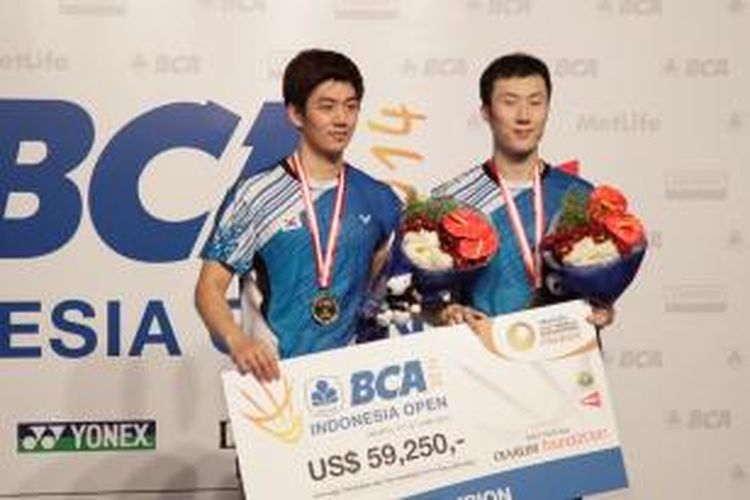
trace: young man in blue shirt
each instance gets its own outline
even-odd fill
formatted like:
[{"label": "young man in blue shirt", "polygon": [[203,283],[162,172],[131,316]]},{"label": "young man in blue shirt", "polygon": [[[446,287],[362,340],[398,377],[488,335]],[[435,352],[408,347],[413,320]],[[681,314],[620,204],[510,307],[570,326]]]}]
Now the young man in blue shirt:
[{"label": "young man in blue shirt", "polygon": [[[587,181],[553,167],[541,159],[539,147],[548,117],[552,86],[549,70],[543,61],[529,54],[515,53],[496,58],[485,70],[480,79],[481,112],[492,133],[492,154],[489,159],[434,189],[433,195],[448,195],[481,209],[491,220],[500,234],[500,249],[495,257],[462,292],[463,304],[453,304],[443,309],[440,316],[445,323],[466,322],[478,329],[485,317],[522,310],[538,303],[541,296],[549,295],[550,284],[543,275],[538,246],[552,219],[560,208],[564,194],[571,189],[589,191],[593,188]],[[612,323],[614,311],[609,307],[595,306],[589,320],[599,328]]]},{"label": "young man in blue shirt", "polygon": [[[539,147],[548,117],[552,88],[549,70],[543,61],[529,54],[515,53],[496,58],[485,70],[480,79],[481,114],[492,132],[493,144],[492,157],[436,188],[432,194],[438,196],[450,196],[478,208],[488,216],[499,233],[501,244],[497,254],[475,279],[461,290],[463,304],[451,304],[440,312],[441,321],[451,324],[467,322],[478,335],[491,337],[491,325],[487,317],[523,310],[553,298],[555,286],[543,274],[538,245],[555,214],[560,210],[563,197],[571,188],[587,192],[593,188],[587,181],[551,166],[540,158]],[[589,319],[598,329],[611,324],[614,318],[614,309],[608,306],[594,305]]]},{"label": "young man in blue shirt", "polygon": [[[385,258],[387,242],[398,221],[400,202],[390,188],[345,162],[344,153],[355,129],[364,89],[360,72],[350,58],[335,52],[314,49],[301,52],[288,65],[283,76],[283,91],[288,117],[301,134],[295,153],[270,168],[236,183],[227,195],[218,214],[213,231],[202,252],[203,264],[195,291],[196,306],[207,328],[225,343],[234,362],[241,372],[250,372],[263,382],[279,377],[278,360],[347,345],[353,342],[357,315],[372,275]],[[226,298],[226,292],[235,275],[239,276],[243,309],[243,326],[235,321]],[[247,321],[255,303],[251,296],[256,283],[262,298],[253,322]]]}]

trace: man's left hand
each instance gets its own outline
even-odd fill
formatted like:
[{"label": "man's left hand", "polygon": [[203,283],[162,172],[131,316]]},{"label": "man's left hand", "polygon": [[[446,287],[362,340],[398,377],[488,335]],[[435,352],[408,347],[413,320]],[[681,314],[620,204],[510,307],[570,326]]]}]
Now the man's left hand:
[{"label": "man's left hand", "polygon": [[599,329],[609,326],[614,322],[615,316],[615,311],[612,305],[592,305],[592,313],[586,318],[590,323]]}]

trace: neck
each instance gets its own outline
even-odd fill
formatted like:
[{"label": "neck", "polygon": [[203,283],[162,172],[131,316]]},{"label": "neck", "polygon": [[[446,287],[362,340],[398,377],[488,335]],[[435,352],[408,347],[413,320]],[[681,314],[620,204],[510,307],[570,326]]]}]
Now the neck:
[{"label": "neck", "polygon": [[321,153],[311,148],[304,142],[299,145],[298,150],[301,160],[310,179],[320,181],[326,181],[336,178],[344,164],[343,156],[339,155],[335,157],[331,157]]},{"label": "neck", "polygon": [[496,150],[493,155],[493,160],[497,169],[498,175],[502,176],[506,181],[516,182],[520,182],[532,180],[534,168],[540,163],[540,160],[537,149],[526,155],[520,156],[514,156],[506,154],[502,151]]}]

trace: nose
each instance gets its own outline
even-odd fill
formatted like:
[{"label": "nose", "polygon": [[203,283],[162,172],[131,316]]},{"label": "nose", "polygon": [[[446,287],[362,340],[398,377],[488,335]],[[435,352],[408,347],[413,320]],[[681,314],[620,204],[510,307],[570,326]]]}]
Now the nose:
[{"label": "nose", "polygon": [[529,122],[531,114],[530,113],[530,109],[529,105],[525,103],[521,103],[518,107],[516,117],[517,121],[522,122]]},{"label": "nose", "polygon": [[351,120],[351,114],[352,114],[346,105],[339,105],[335,107],[333,119],[334,119],[334,123],[344,125],[348,124]]}]

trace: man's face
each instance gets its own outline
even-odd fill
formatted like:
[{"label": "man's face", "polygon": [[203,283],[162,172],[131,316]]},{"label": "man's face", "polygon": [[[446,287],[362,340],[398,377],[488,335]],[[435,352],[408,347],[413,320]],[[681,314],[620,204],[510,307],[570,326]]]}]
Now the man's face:
[{"label": "man's face", "polygon": [[332,80],[328,80],[319,84],[310,95],[305,105],[305,110],[303,114],[295,107],[290,105],[287,109],[289,117],[295,126],[299,128],[302,135],[302,140],[313,150],[330,158],[338,158],[342,155],[352,136],[356,126],[360,105],[354,88],[350,83]]},{"label": "man's face", "polygon": [[513,158],[522,159],[535,152],[542,137],[547,119],[549,106],[549,101],[544,79],[540,76],[534,75],[526,77],[516,77],[497,79],[494,83],[490,106],[482,106],[482,112],[483,116],[490,126],[494,139],[495,147],[505,154]]}]

